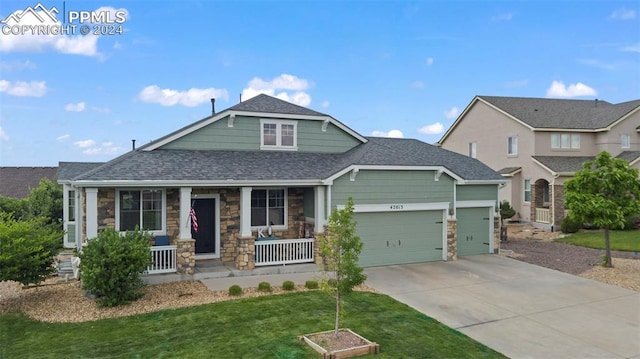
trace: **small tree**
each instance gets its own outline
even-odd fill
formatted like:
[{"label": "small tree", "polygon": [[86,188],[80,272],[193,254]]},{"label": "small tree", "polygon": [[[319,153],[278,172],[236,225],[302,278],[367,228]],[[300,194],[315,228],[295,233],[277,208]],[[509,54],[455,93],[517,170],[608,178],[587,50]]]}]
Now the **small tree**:
[{"label": "small tree", "polygon": [[604,151],[599,153],[594,161],[585,162],[582,169],[575,174],[574,178],[565,182],[565,200],[566,206],[571,212],[571,216],[577,220],[593,224],[604,229],[604,238],[606,254],[605,266],[612,267],[609,233],[610,229],[623,228],[628,218],[640,210],[640,184],[639,173],[637,169],[630,168],[628,162],[617,158],[612,158],[608,152]]},{"label": "small tree", "polygon": [[28,211],[30,218],[37,217],[44,218],[46,224],[53,226],[56,229],[63,230],[62,218],[63,216],[63,194],[62,187],[47,178],[42,178],[39,183],[39,186],[30,190],[28,197],[26,199]]},{"label": "small tree", "polygon": [[335,336],[338,337],[342,297],[352,292],[353,288],[363,283],[366,279],[363,268],[358,265],[358,258],[363,246],[359,236],[355,232],[356,224],[353,220],[354,209],[353,204],[353,199],[349,197],[344,209],[339,210],[334,208],[330,217],[320,244],[320,252],[325,262],[325,277],[322,281],[322,288],[335,297],[336,305],[335,330]]},{"label": "small tree", "polygon": [[515,211],[507,200],[504,200],[500,202],[500,212],[501,226],[503,225],[503,221],[506,219],[512,218],[516,213],[516,211]]},{"label": "small tree", "polygon": [[42,218],[35,218],[24,221],[15,220],[10,214],[0,213],[0,281],[10,280],[19,282],[24,285],[41,282],[54,272],[53,262],[62,245],[61,239],[63,234],[61,230],[56,230],[49,226],[44,226]]},{"label": "small tree", "polygon": [[140,277],[148,266],[152,263],[149,246],[152,238],[148,233],[139,230],[129,231],[123,236],[110,227],[99,233],[97,238],[89,240],[86,247],[81,254],[82,288],[90,292],[98,297],[98,303],[103,306],[114,306],[128,303],[142,297],[138,290],[144,286]]}]

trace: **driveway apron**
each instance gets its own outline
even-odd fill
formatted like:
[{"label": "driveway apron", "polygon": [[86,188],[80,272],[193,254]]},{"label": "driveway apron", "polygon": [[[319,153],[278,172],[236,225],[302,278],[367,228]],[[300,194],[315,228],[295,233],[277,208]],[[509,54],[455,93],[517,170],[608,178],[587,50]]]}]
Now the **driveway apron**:
[{"label": "driveway apron", "polygon": [[368,285],[463,333],[511,358],[640,358],[640,293],[633,291],[495,255],[466,256],[457,261],[428,263],[366,268]]}]

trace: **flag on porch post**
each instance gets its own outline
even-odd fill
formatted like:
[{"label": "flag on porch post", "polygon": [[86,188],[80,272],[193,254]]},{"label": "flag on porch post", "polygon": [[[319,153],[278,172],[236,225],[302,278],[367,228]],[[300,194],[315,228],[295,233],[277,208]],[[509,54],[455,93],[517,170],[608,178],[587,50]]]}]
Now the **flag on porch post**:
[{"label": "flag on porch post", "polygon": [[191,221],[192,227],[195,233],[199,232],[198,231],[198,225],[196,213],[194,208],[193,207],[193,203],[189,214]]}]

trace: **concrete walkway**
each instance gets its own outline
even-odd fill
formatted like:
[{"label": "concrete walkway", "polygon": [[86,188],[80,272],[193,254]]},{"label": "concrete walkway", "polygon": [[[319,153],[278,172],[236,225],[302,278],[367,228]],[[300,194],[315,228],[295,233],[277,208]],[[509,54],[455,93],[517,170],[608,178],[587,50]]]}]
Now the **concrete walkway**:
[{"label": "concrete walkway", "polygon": [[640,358],[640,293],[495,255],[467,256],[457,261],[368,268],[366,272],[368,276],[367,284],[388,295],[512,358]]}]

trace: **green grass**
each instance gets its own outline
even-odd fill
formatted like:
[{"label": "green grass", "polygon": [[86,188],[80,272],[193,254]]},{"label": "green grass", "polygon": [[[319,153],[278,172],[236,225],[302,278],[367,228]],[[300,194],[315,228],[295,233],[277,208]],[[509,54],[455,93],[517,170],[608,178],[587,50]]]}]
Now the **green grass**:
[{"label": "green grass", "polygon": [[[12,313],[0,316],[0,358],[318,358],[318,354],[297,339],[298,335],[332,329],[335,311],[333,299],[322,292],[300,292],[273,296],[241,299],[174,310],[168,310],[142,315],[80,323],[45,323],[33,321],[21,314]],[[346,302],[346,316],[341,327],[352,329],[367,338],[380,344],[381,353],[371,358],[505,358],[502,355],[385,295],[356,292]]]},{"label": "green grass", "polygon": [[[640,230],[629,230],[627,231],[610,231],[610,245],[612,250],[623,251],[640,251]],[[604,249],[604,233],[601,229],[597,231],[586,231],[573,234],[565,238],[559,239],[557,241],[585,247],[600,249]]]}]

